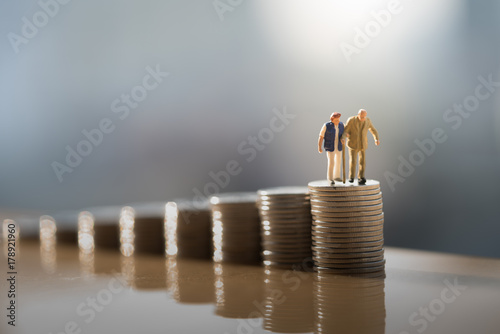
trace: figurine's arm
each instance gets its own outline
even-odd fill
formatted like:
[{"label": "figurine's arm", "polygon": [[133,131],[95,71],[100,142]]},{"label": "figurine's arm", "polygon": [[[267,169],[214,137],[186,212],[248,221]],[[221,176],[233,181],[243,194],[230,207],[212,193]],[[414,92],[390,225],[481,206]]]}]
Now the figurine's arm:
[{"label": "figurine's arm", "polygon": [[345,139],[348,138],[349,138],[350,133],[350,129],[352,125],[352,122],[349,118],[344,127],[344,129],[343,134],[341,138],[340,137],[342,144],[345,144]]},{"label": "figurine's arm", "polygon": [[371,119],[369,125],[369,130],[372,134],[374,138],[376,146],[377,145],[381,144],[380,143],[378,131],[376,129],[373,125],[371,121]]},{"label": "figurine's arm", "polygon": [[323,152],[322,148],[322,144],[324,140],[324,137],[323,136],[319,136],[318,143],[318,152],[321,153]]},{"label": "figurine's arm", "polygon": [[323,152],[322,147],[324,141],[324,137],[326,130],[326,125],[323,125],[323,126],[320,131],[319,135],[318,144],[318,152],[321,153]]}]

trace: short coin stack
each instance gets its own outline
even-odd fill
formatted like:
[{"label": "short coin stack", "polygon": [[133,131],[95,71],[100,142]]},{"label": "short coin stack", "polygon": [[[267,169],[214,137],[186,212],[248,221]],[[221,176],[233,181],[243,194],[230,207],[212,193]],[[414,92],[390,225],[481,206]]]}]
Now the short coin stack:
[{"label": "short coin stack", "polygon": [[164,233],[165,215],[165,208],[166,202],[150,202],[148,203],[139,203],[130,205],[135,211],[133,228],[135,237],[134,244],[136,254],[137,253],[142,253],[159,254],[164,255],[165,251]]},{"label": "short coin stack", "polygon": [[87,210],[86,211],[91,213],[93,217],[92,233],[94,245],[96,249],[120,249],[120,228],[119,224],[121,211],[121,206],[106,206],[104,207],[94,207]]},{"label": "short coin stack", "polygon": [[377,273],[385,269],[383,227],[384,219],[382,199],[379,182],[374,180],[368,180],[364,186],[357,183],[336,183],[331,186],[327,180],[308,183],[311,199],[311,210],[313,218],[312,236],[313,244],[313,258],[317,271],[339,274],[354,274]]},{"label": "short coin stack", "polygon": [[311,229],[312,223],[311,210],[308,187],[278,187],[276,188],[263,189],[258,191],[258,206],[261,219],[261,231],[263,255],[264,264],[269,266],[287,268],[298,267],[308,262],[312,255],[311,246]]},{"label": "short coin stack", "polygon": [[212,196],[210,200],[212,212],[212,223],[214,254],[213,258],[215,262],[222,262],[255,263],[260,261],[261,246],[260,241],[260,221],[256,205],[257,193],[229,193]]},{"label": "short coin stack", "polygon": [[212,255],[212,240],[211,223],[210,210],[208,201],[197,203],[185,200],[183,201],[176,201],[178,212],[176,224],[176,236],[175,234],[177,252],[176,255],[181,257],[200,258],[204,258],[209,259]]}]

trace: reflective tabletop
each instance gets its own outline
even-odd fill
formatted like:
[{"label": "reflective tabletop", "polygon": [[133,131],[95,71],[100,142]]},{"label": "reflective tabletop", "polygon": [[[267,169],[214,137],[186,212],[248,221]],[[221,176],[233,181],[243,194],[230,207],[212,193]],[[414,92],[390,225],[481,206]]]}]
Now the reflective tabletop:
[{"label": "reflective tabletop", "polygon": [[47,248],[34,241],[23,241],[18,250],[16,288],[16,327],[9,326],[7,315],[9,283],[5,248],[2,254],[6,279],[2,280],[2,292],[0,298],[3,312],[0,333],[282,333],[500,333],[500,260],[390,248],[386,248],[386,263],[385,278],[351,277],[312,272],[277,269],[257,266],[217,263],[171,257],[137,255],[126,258],[117,251],[100,251],[81,253],[77,246],[57,245]]}]

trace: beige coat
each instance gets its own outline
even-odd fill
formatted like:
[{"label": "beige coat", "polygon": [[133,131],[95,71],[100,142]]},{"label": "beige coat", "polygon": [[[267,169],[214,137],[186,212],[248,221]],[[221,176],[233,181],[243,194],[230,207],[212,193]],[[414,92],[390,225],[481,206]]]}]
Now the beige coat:
[{"label": "beige coat", "polygon": [[356,150],[365,150],[368,146],[367,134],[368,130],[371,132],[375,140],[378,141],[379,139],[378,133],[371,121],[367,116],[365,121],[360,121],[357,116],[353,116],[348,119],[345,126],[344,133],[341,139],[345,139],[347,133],[349,136],[346,145],[350,148]]}]

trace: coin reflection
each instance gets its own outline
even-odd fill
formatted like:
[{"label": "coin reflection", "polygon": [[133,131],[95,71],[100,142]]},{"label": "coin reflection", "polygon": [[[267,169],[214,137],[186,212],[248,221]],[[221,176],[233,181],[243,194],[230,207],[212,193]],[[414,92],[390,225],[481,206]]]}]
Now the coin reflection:
[{"label": "coin reflection", "polygon": [[265,268],[265,310],[263,327],[268,331],[282,333],[301,333],[312,332],[314,323],[313,304],[313,277],[310,273],[272,268],[270,266]]},{"label": "coin reflection", "polygon": [[122,255],[120,258],[121,268],[121,273],[128,287],[129,286],[133,286],[135,275],[135,257]]},{"label": "coin reflection", "polygon": [[209,261],[186,259],[173,256],[169,256],[166,261],[167,271],[167,288],[171,297],[179,303],[194,304],[209,304],[215,302],[213,262]]},{"label": "coin reflection", "polygon": [[368,334],[384,333],[386,313],[385,306],[385,281],[381,278],[371,278],[340,276],[322,273],[318,273],[314,280],[315,333],[331,333],[335,332],[344,333]]},{"label": "coin reflection", "polygon": [[226,318],[261,318],[265,312],[264,297],[264,268],[256,266],[246,266],[228,263],[214,263],[213,267],[215,275],[215,282],[216,314]]},{"label": "coin reflection", "polygon": [[166,289],[166,269],[164,257],[144,256],[135,255],[133,263],[134,263],[132,287],[138,290],[161,290]]}]

